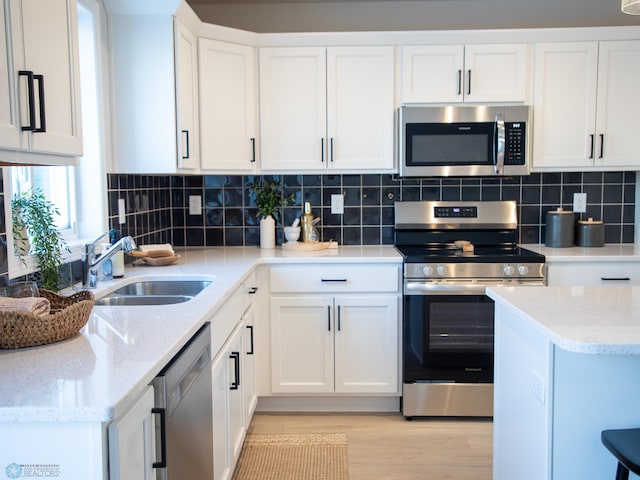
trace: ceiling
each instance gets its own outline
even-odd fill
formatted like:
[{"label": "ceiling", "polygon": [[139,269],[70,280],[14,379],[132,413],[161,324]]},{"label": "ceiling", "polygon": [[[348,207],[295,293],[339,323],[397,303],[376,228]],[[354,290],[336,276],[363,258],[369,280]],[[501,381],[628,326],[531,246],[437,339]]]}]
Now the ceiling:
[{"label": "ceiling", "polygon": [[624,15],[620,10],[620,0],[186,0],[204,22],[261,33],[292,32],[386,31],[482,29],[613,26],[640,25],[640,16]]}]

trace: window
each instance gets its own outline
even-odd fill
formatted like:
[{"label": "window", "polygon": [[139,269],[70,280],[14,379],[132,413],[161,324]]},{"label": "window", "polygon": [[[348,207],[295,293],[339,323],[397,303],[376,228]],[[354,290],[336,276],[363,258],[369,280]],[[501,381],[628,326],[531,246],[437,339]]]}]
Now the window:
[{"label": "window", "polygon": [[[79,43],[81,104],[84,155],[79,161],[79,167],[16,167],[4,168],[5,192],[9,199],[15,194],[36,187],[43,191],[46,198],[58,208],[60,215],[56,220],[56,225],[71,248],[68,261],[79,259],[82,245],[87,240],[92,240],[107,229],[105,160],[106,154],[108,117],[103,106],[108,104],[105,92],[106,62],[96,45],[107,43],[101,37],[106,30],[104,14],[99,0],[78,0],[78,27]],[[34,271],[36,266],[34,259],[27,259],[26,265],[13,255],[9,255],[9,276],[13,278]],[[13,241],[9,238],[9,248],[13,248]],[[12,231],[9,224],[7,231]]]}]

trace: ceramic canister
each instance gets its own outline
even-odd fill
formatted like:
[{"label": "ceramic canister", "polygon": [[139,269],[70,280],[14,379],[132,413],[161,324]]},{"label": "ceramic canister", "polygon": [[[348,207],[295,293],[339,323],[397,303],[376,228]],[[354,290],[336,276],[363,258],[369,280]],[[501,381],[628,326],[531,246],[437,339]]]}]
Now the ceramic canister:
[{"label": "ceramic canister", "polygon": [[587,220],[580,220],[576,223],[575,232],[577,245],[583,247],[602,247],[604,244],[604,225],[602,221],[594,220],[592,217]]},{"label": "ceramic canister", "polygon": [[547,247],[570,247],[574,246],[574,227],[575,221],[573,211],[567,211],[560,209],[553,211],[548,211],[546,217],[546,229],[545,242]]}]

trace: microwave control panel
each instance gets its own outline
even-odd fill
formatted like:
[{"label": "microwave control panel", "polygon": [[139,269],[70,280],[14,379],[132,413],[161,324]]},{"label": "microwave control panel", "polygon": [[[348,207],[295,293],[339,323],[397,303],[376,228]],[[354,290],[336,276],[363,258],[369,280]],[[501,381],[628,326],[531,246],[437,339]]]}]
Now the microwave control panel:
[{"label": "microwave control panel", "polygon": [[525,149],[526,126],[525,122],[505,122],[505,152],[504,165],[525,165]]}]

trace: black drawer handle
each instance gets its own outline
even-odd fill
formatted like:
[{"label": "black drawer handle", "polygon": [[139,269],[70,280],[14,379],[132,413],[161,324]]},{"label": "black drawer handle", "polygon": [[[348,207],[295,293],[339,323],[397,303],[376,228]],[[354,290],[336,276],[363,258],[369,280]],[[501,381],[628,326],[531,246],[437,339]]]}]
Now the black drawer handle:
[{"label": "black drawer handle", "polygon": [[601,277],[601,280],[604,281],[630,281],[630,278],[628,277]]},{"label": "black drawer handle", "polygon": [[152,408],[151,412],[160,416],[160,453],[161,457],[159,461],[153,462],[152,467],[155,468],[166,468],[166,412],[164,408]]},{"label": "black drawer handle", "polygon": [[349,280],[345,278],[343,279],[323,279],[325,278],[321,279],[321,282],[326,283],[345,283]]},{"label": "black drawer handle", "polygon": [[248,290],[248,294],[256,294],[258,290],[258,287],[252,287]]}]

